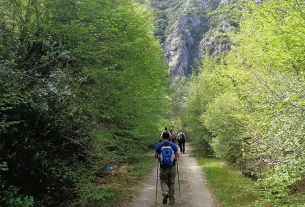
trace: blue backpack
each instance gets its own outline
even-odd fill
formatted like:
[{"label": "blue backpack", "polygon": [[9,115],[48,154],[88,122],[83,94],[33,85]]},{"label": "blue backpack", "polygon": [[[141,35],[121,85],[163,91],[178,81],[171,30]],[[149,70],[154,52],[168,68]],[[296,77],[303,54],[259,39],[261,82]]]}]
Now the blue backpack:
[{"label": "blue backpack", "polygon": [[165,167],[170,167],[174,166],[174,162],[175,154],[171,146],[171,143],[169,142],[164,142],[162,148],[161,147],[160,160],[161,166],[167,168]]}]

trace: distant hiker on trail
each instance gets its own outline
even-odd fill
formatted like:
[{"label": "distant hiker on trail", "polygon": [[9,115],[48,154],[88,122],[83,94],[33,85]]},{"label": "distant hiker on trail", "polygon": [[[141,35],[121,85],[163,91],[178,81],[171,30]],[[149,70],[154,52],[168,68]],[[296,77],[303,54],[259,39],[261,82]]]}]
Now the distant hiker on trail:
[{"label": "distant hiker on trail", "polygon": [[173,143],[169,141],[170,135],[171,134],[167,131],[163,131],[162,136],[162,141],[156,145],[155,150],[155,158],[158,158],[160,163],[160,171],[159,176],[161,183],[161,187],[163,198],[163,204],[166,204],[169,197],[170,204],[174,204],[175,202],[174,193],[175,195],[175,181],[176,171],[175,164],[179,155],[177,146]]},{"label": "distant hiker on trail", "polygon": [[173,131],[174,130],[170,130],[170,136],[172,137],[171,140],[173,143],[176,143],[176,136]]},{"label": "distant hiker on trail", "polygon": [[[164,132],[168,132],[168,128],[166,126],[162,132],[161,131],[161,136],[159,137],[161,137],[159,142],[163,141],[162,140],[163,131]],[[169,141],[172,141],[172,134],[170,134]]]},{"label": "distant hiker on trail", "polygon": [[178,138],[178,144],[180,149],[180,153],[186,154],[185,153],[185,149],[186,135],[180,130],[177,136]]}]

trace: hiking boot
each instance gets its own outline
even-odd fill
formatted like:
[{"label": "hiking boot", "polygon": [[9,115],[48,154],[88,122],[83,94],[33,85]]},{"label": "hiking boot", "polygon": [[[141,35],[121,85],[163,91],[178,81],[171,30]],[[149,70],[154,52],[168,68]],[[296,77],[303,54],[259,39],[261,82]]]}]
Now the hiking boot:
[{"label": "hiking boot", "polygon": [[173,205],[175,202],[174,198],[170,197],[172,198],[169,198],[170,204],[171,205]]},{"label": "hiking boot", "polygon": [[169,196],[168,195],[164,195],[163,200],[163,204],[167,204],[167,200]]}]

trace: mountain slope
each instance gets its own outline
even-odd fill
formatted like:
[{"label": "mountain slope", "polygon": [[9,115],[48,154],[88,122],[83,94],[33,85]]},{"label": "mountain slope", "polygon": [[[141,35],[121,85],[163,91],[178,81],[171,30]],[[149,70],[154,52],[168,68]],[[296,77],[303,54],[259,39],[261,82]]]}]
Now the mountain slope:
[{"label": "mountain slope", "polygon": [[155,31],[155,35],[159,37],[163,44],[163,48],[167,62],[170,68],[169,74],[172,79],[180,80],[184,76],[189,76],[194,71],[198,70],[201,60],[206,54],[207,52],[211,54],[217,54],[220,52],[230,50],[231,41],[230,40],[226,33],[232,30],[233,27],[237,27],[239,25],[230,17],[229,13],[219,12],[227,5],[233,4],[229,1],[211,0],[189,0],[185,1],[177,0],[151,0],[150,5],[156,12]]}]

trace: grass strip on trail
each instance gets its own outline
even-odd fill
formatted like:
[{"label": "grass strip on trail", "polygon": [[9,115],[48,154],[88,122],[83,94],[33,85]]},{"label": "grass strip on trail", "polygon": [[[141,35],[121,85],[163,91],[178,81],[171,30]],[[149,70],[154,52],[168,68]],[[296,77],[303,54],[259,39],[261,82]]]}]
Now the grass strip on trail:
[{"label": "grass strip on trail", "polygon": [[204,171],[212,192],[216,197],[221,204],[222,207],[237,207],[235,206],[241,207],[252,206],[259,198],[254,192],[254,187],[255,181],[252,180],[243,176],[240,171],[233,169],[229,167],[222,161],[216,159],[197,157],[199,164]]}]

